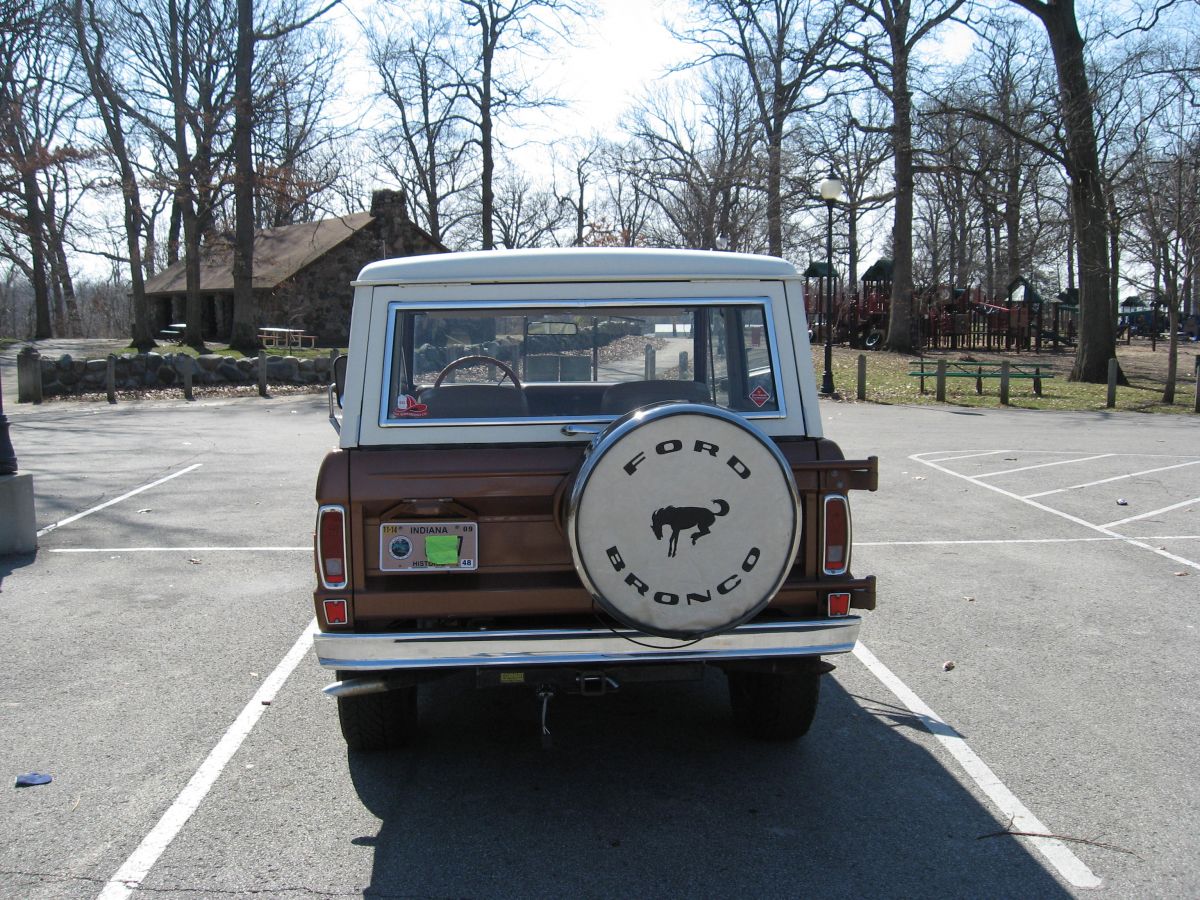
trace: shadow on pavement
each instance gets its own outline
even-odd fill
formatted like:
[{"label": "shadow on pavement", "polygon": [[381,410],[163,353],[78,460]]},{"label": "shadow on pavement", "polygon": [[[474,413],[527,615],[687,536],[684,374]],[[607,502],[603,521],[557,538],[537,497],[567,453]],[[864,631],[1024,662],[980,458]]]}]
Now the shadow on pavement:
[{"label": "shadow on pavement", "polygon": [[461,682],[439,682],[422,701],[423,733],[416,746],[401,754],[348,754],[351,777],[361,801],[382,821],[379,834],[354,837],[354,844],[374,846],[373,880],[363,896],[845,896],[1070,896],[1024,847],[1011,838],[978,839],[1002,827],[907,730],[860,707],[834,679],[826,679],[814,732],[794,745],[750,742],[732,731],[723,677],[712,672],[703,685],[650,686],[599,698],[555,698],[550,719],[556,749],[541,750],[534,699],[523,691],[475,691]]},{"label": "shadow on pavement", "polygon": [[0,592],[2,592],[4,579],[9,576],[18,569],[23,568],[34,563],[37,556],[36,552],[20,554],[0,555]]}]

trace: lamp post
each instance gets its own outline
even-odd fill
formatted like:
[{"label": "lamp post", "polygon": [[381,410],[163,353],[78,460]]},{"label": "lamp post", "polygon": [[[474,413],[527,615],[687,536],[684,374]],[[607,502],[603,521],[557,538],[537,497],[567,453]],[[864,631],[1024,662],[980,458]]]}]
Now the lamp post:
[{"label": "lamp post", "polygon": [[831,176],[822,181],[819,187],[820,196],[827,206],[828,213],[827,226],[827,275],[829,280],[825,300],[825,341],[824,364],[821,393],[829,397],[835,392],[832,371],[832,296],[834,284],[832,260],[833,250],[833,205],[841,197],[843,188],[842,181]]}]

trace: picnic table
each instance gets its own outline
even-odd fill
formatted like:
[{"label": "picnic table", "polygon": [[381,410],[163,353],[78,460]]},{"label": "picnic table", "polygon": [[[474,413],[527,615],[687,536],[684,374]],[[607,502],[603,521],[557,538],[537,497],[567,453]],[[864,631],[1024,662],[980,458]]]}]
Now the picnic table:
[{"label": "picnic table", "polygon": [[[1052,368],[1040,363],[957,361],[939,360],[935,363],[928,360],[921,360],[916,371],[910,371],[907,375],[920,378],[920,393],[925,394],[925,379],[974,378],[977,395],[982,395],[983,379],[1031,380],[1035,395],[1040,397],[1042,393],[1042,380],[1055,377]],[[939,400],[944,394],[944,382],[938,386]]]},{"label": "picnic table", "polygon": [[302,348],[306,343],[310,347],[315,347],[315,336],[307,334],[301,329],[297,329],[281,327],[260,327],[258,331],[258,338],[264,347]]},{"label": "picnic table", "polygon": [[186,331],[186,323],[172,323],[162,330],[159,335],[160,339],[182,345]]}]

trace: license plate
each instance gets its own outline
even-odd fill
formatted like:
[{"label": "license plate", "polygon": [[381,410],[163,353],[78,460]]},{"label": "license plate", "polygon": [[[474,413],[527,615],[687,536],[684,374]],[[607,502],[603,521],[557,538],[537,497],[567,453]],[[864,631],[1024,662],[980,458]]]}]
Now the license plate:
[{"label": "license plate", "polygon": [[475,571],[478,563],[478,530],[475,522],[427,522],[380,523],[380,570],[390,572]]}]

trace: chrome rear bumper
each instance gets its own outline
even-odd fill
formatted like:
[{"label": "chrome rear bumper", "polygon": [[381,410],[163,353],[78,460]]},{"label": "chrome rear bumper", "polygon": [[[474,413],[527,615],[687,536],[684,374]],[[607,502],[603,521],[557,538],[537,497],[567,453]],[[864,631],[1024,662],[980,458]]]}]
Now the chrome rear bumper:
[{"label": "chrome rear bumper", "polygon": [[378,634],[318,633],[314,639],[314,649],[322,667],[345,670],[375,670],[502,666],[561,665],[766,658],[770,657],[832,655],[851,651],[857,639],[862,618],[850,616],[831,619],[744,624],[730,632],[691,643],[651,637],[627,629],[564,629],[452,632],[423,632]]}]

